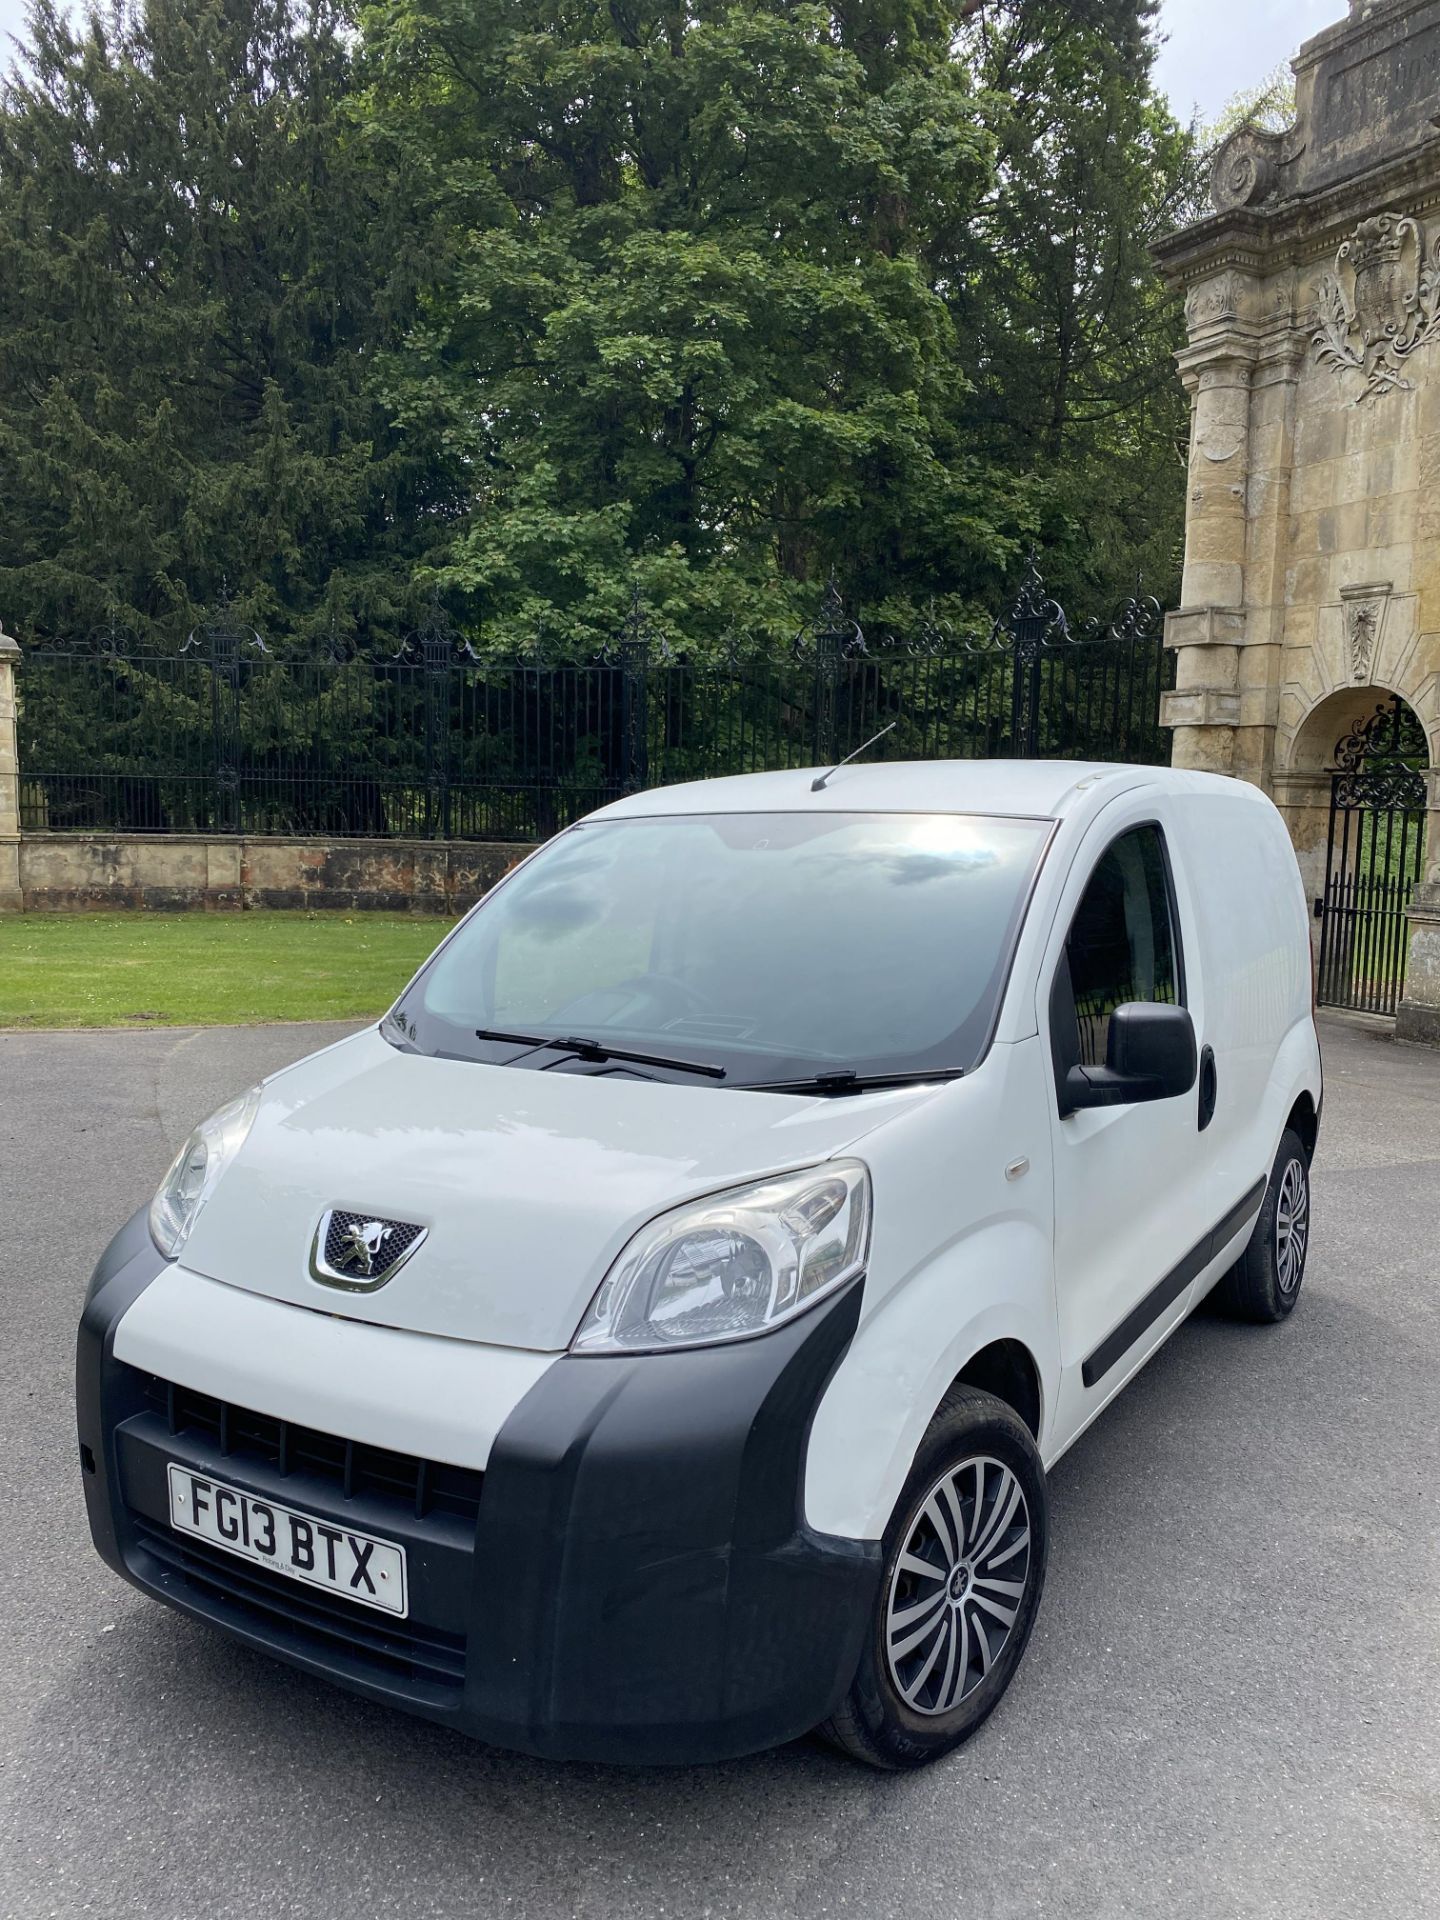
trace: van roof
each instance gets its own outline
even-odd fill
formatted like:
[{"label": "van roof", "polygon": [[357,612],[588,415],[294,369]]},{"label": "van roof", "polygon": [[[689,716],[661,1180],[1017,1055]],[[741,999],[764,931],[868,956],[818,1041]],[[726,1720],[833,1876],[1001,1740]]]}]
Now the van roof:
[{"label": "van roof", "polygon": [[886,761],[846,766],[833,773],[823,791],[812,793],[812,782],[827,769],[814,767],[718,778],[638,792],[599,809],[591,818],[618,818],[690,813],[829,811],[952,812],[985,815],[1061,818],[1102,788],[1110,795],[1134,785],[1190,785],[1198,777],[1156,767],[1067,761],[943,760],[935,761]]}]

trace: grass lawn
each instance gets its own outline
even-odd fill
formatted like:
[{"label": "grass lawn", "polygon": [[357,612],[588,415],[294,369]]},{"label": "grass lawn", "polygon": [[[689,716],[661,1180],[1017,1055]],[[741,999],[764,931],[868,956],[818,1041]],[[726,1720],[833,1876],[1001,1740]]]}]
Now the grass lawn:
[{"label": "grass lawn", "polygon": [[255,912],[154,914],[150,912],[0,915],[0,1027],[67,1027],[229,1024],[373,1016],[381,1013],[452,923],[440,917]]}]

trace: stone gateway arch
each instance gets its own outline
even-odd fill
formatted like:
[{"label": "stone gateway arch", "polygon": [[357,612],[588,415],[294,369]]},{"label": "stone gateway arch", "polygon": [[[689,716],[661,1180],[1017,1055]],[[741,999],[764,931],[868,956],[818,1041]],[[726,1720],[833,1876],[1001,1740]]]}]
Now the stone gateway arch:
[{"label": "stone gateway arch", "polygon": [[1157,246],[1160,271],[1184,292],[1188,339],[1178,361],[1192,404],[1182,605],[1166,622],[1177,674],[1161,716],[1173,731],[1175,764],[1233,773],[1269,790],[1286,815],[1316,911],[1324,996],[1338,1004],[1397,1013],[1397,1035],[1440,1044],[1440,0],[1352,0],[1349,16],[1307,43],[1296,58],[1297,122],[1281,134],[1243,127],[1217,155],[1211,215]]}]

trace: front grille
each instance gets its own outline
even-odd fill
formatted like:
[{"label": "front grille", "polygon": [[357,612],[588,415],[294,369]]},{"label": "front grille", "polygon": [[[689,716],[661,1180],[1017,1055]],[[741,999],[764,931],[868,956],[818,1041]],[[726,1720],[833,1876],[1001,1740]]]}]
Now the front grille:
[{"label": "front grille", "polygon": [[[352,1279],[382,1279],[401,1263],[425,1230],[417,1224],[334,1209],[329,1215],[322,1256],[327,1267]],[[352,1235],[368,1233],[371,1237],[359,1255]]]},{"label": "front grille", "polygon": [[217,1446],[222,1454],[276,1469],[281,1475],[302,1474],[317,1477],[338,1488],[345,1499],[368,1495],[403,1501],[418,1520],[433,1514],[449,1514],[473,1524],[477,1518],[484,1473],[435,1462],[314,1430],[250,1410],[148,1374],[142,1382],[147,1401],[166,1419],[171,1435],[194,1434]]},{"label": "front grille", "polygon": [[131,1515],[136,1537],[172,1580],[179,1580],[206,1612],[238,1613],[268,1635],[281,1629],[287,1642],[307,1648],[320,1658],[337,1654],[369,1674],[407,1682],[439,1702],[452,1697],[463,1687],[466,1651],[465,1637],[409,1621],[389,1621],[359,1610],[341,1596],[333,1597],[264,1568],[247,1564],[200,1540],[181,1536],[139,1515]]}]

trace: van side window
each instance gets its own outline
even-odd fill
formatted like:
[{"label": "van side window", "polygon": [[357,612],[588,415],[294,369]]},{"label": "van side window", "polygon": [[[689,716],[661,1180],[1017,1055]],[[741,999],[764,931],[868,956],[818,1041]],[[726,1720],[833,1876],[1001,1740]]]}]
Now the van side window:
[{"label": "van side window", "polygon": [[1147,825],[1124,834],[1109,847],[1097,865],[1073,920],[1066,948],[1079,1042],[1072,1059],[1085,1066],[1105,1064],[1110,1013],[1128,1001],[1178,1003],[1181,999],[1177,938],[1172,918],[1165,851],[1159,827]]}]

